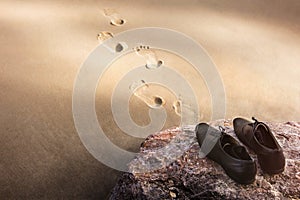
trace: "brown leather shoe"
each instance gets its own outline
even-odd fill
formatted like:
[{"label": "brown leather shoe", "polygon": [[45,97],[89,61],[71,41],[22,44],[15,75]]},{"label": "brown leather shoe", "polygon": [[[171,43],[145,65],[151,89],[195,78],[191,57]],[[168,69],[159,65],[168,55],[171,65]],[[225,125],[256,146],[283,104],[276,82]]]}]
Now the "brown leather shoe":
[{"label": "brown leather shoe", "polygon": [[280,173],[284,171],[285,163],[285,158],[283,154],[283,151],[270,129],[265,123],[257,121],[253,116],[254,123],[242,118],[236,118],[233,120],[234,130],[237,136],[241,142],[251,149],[257,154],[258,162],[260,165],[262,170],[266,173],[271,174],[275,174]]},{"label": "brown leather shoe", "polygon": [[223,129],[222,130],[218,130],[212,127],[205,123],[201,123],[197,125],[195,130],[198,142],[200,147],[200,151],[207,153],[207,157],[211,159],[221,165],[229,177],[239,183],[244,184],[249,184],[254,182],[257,170],[255,161],[251,158],[247,151],[245,147],[240,145],[233,137],[225,133]]}]

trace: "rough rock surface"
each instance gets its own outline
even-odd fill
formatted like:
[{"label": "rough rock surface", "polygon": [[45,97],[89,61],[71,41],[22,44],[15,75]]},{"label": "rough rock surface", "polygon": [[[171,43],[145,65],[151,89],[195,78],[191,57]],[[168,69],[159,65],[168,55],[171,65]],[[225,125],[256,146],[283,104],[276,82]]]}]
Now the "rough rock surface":
[{"label": "rough rock surface", "polygon": [[[199,146],[196,140],[193,126],[186,127],[182,129],[176,128],[166,130],[150,136],[146,139],[141,148],[140,153],[129,165],[130,173],[124,173],[113,190],[110,199],[300,199],[300,123],[290,122],[285,123],[267,123],[270,127],[283,149],[286,160],[286,164],[285,171],[280,174],[271,176],[263,173],[258,164],[258,170],[255,183],[248,185],[241,185],[235,182],[227,176],[221,166],[207,158],[200,158],[199,153]],[[231,121],[221,121],[213,122],[211,125],[216,127],[220,125],[225,127],[227,133],[235,137]],[[249,151],[252,157],[256,160],[256,155]]]}]

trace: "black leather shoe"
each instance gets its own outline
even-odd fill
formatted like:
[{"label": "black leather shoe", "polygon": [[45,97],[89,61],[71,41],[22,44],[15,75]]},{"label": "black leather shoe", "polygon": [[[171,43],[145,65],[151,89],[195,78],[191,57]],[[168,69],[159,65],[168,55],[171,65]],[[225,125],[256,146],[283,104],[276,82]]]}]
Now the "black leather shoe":
[{"label": "black leather shoe", "polygon": [[242,118],[236,118],[233,120],[234,130],[237,136],[241,142],[254,151],[257,155],[258,162],[263,172],[270,174],[275,174],[280,173],[284,171],[285,163],[285,159],[282,148],[281,148],[269,127],[265,123],[257,121],[253,116],[254,123]]},{"label": "black leather shoe", "polygon": [[256,165],[253,159],[249,155],[245,148],[238,143],[234,138],[224,132],[224,130],[218,130],[212,127],[205,123],[201,123],[196,126],[196,133],[197,139],[203,153],[209,158],[221,165],[229,177],[239,183],[244,184],[249,184],[254,182],[256,173]]}]

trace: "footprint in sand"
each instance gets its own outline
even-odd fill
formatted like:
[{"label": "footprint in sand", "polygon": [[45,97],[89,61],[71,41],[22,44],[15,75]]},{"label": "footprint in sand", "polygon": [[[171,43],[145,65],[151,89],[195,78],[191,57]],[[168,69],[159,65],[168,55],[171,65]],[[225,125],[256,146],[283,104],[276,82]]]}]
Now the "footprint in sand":
[{"label": "footprint in sand", "polygon": [[108,8],[103,10],[104,14],[104,16],[110,19],[110,24],[116,26],[121,26],[125,24],[126,22],[125,20],[121,18],[120,14],[118,13],[116,9]]},{"label": "footprint in sand", "polygon": [[109,32],[105,31],[103,31],[97,34],[97,38],[99,42],[99,43],[103,43],[104,41],[113,37],[113,34]]},{"label": "footprint in sand", "polygon": [[196,110],[189,104],[184,104],[181,98],[180,96],[175,102],[174,100],[172,107],[174,111],[178,116],[183,117],[183,114],[186,119],[187,117],[187,121],[184,123],[188,122],[192,124],[193,123],[198,123],[196,122],[200,119],[203,119],[203,114],[199,114],[199,117],[197,114]]},{"label": "footprint in sand", "polygon": [[181,101],[180,100],[176,100],[173,104],[172,107],[177,115],[180,116],[181,116]]},{"label": "footprint in sand", "polygon": [[[97,38],[100,44],[101,44],[105,41],[109,39],[114,37],[112,33],[105,31],[100,32],[97,36]],[[114,45],[116,46],[112,47],[111,46],[111,51],[113,52],[117,52],[117,53],[121,52],[129,47],[127,45],[125,42],[120,42]]]},{"label": "footprint in sand", "polygon": [[161,66],[164,63],[160,60],[158,60],[154,50],[150,49],[150,47],[148,46],[142,46],[142,45],[135,48],[134,49],[137,55],[143,57],[146,61],[146,68],[151,69],[155,69]]},{"label": "footprint in sand", "polygon": [[141,81],[136,81],[132,83],[129,87],[130,91],[137,97],[142,101],[147,104],[150,108],[158,108],[164,105],[165,103],[164,99],[161,97],[153,94],[153,93],[149,87],[149,85],[143,80],[139,80]]}]

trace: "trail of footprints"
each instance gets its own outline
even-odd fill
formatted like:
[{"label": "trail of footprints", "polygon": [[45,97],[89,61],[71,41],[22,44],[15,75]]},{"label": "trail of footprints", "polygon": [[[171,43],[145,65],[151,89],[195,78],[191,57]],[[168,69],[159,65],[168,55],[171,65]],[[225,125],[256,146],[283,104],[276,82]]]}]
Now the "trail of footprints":
[{"label": "trail of footprints", "polygon": [[[159,67],[163,64],[163,60],[158,60],[155,51],[148,46],[147,46],[142,45],[138,46],[133,49],[138,56],[143,57],[146,61],[146,65],[144,66],[148,69],[155,69]],[[104,16],[110,20],[109,23],[114,26],[121,26],[125,24],[126,20],[122,18],[120,14],[118,13],[116,9],[110,8],[108,8],[103,10]],[[146,103],[148,106],[153,107],[158,107],[164,104],[164,100],[160,97],[158,97],[154,98],[154,105],[156,106],[153,106],[153,99],[148,97],[147,96],[144,88],[138,92],[136,91],[135,90],[134,94]],[[113,33],[106,31],[101,31],[101,32],[97,34],[97,38],[99,42],[99,43],[103,43],[104,41],[114,37]],[[181,116],[181,105],[179,100],[173,103],[173,108],[177,115]],[[115,52],[119,52],[123,51],[125,45],[121,43],[117,43],[115,47]]]}]

